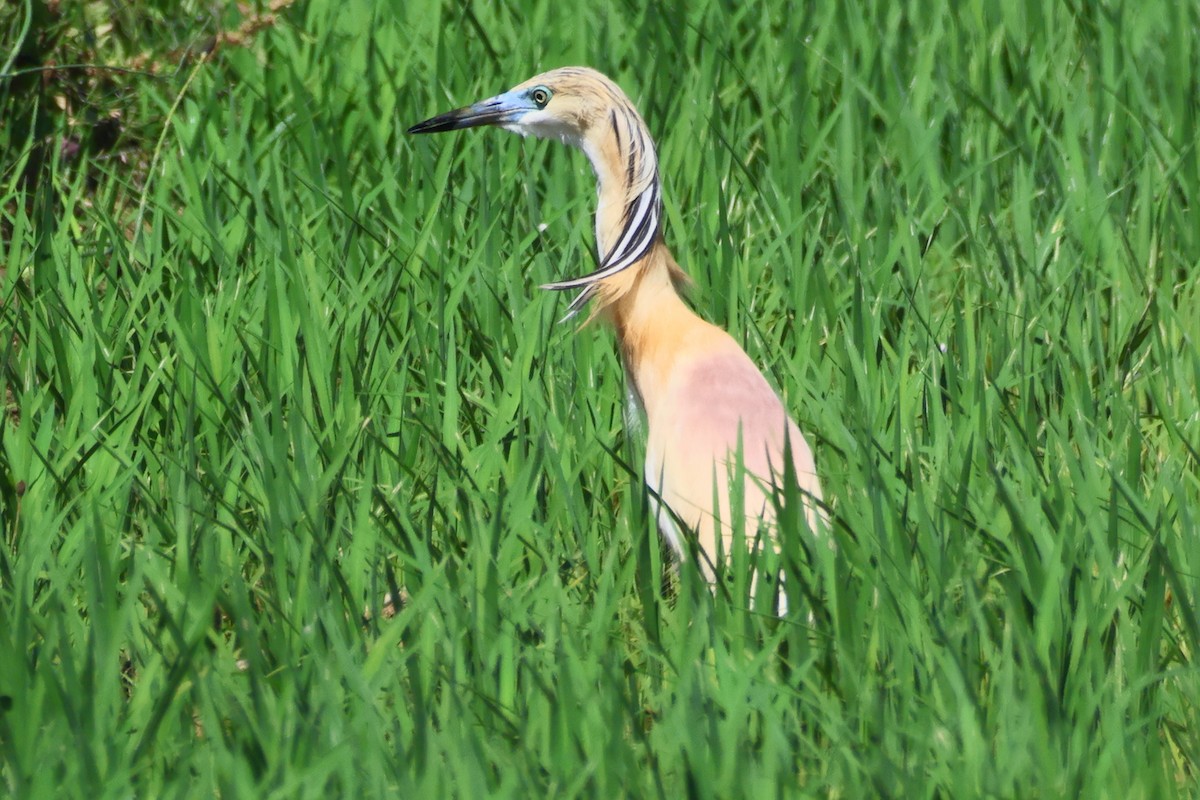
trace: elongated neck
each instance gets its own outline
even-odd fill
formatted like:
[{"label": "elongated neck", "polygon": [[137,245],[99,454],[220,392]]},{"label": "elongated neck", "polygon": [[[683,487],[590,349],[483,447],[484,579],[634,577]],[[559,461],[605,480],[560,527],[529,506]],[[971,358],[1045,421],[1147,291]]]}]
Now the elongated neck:
[{"label": "elongated neck", "polygon": [[606,119],[596,121],[580,144],[592,164],[597,180],[598,204],[596,214],[597,245],[601,266],[625,268],[644,258],[660,235],[661,187],[654,144],[644,123],[632,106],[626,102],[612,106]]}]

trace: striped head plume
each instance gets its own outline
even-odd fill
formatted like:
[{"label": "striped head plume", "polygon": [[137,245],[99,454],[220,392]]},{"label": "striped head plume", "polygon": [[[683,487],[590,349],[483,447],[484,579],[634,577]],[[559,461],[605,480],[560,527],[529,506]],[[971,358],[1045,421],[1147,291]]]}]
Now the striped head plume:
[{"label": "striped head plume", "polygon": [[490,124],[525,135],[556,139],[581,149],[588,156],[597,177],[599,205],[595,216],[599,267],[590,274],[542,286],[554,290],[582,290],[569,306],[566,319],[574,315],[596,294],[604,282],[647,258],[661,237],[661,184],[654,144],[645,123],[623,91],[607,77],[591,68],[567,67],[540,74],[495,97],[432,118],[409,128],[410,133],[437,132]]}]

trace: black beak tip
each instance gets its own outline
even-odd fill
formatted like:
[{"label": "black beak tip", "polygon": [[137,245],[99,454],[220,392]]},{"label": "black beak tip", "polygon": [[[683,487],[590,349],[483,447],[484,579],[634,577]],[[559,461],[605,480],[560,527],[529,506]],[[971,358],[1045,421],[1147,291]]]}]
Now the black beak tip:
[{"label": "black beak tip", "polygon": [[406,129],[408,134],[418,134],[435,132],[446,129],[439,125],[439,118],[434,117],[415,124]]},{"label": "black beak tip", "polygon": [[446,132],[483,124],[484,118],[468,113],[468,109],[460,109],[435,116],[411,126],[408,130],[408,134],[421,134]]}]

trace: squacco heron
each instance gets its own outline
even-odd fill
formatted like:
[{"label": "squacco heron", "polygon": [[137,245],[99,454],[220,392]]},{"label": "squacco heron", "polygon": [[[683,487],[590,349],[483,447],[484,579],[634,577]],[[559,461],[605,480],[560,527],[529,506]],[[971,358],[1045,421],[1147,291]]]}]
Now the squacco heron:
[{"label": "squacco heron", "polygon": [[[432,133],[489,125],[525,135],[557,139],[582,150],[590,160],[597,180],[598,202],[595,223],[600,268],[587,275],[544,285],[546,289],[579,291],[568,307],[568,318],[593,301],[592,317],[605,318],[613,327],[634,401],[645,415],[647,430],[645,475],[660,528],[679,557],[691,550],[684,537],[694,535],[703,555],[700,565],[711,582],[718,549],[729,554],[734,538],[730,487],[740,485],[746,543],[757,541],[761,532],[777,549],[774,492],[782,486],[786,457],[792,461],[810,530],[817,531],[822,518],[822,496],[811,449],[760,370],[729,334],[697,316],[679,296],[675,285],[687,278],[663,242],[661,184],[655,147],[645,123],[623,91],[607,77],[589,68],[569,67],[540,74],[499,95],[411,126],[409,133]],[[780,611],[786,608],[786,596],[779,595]]]}]

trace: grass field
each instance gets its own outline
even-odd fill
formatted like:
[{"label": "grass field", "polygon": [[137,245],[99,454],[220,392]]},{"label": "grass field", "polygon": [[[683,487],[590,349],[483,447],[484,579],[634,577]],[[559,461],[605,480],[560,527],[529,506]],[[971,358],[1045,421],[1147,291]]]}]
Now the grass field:
[{"label": "grass field", "polygon": [[[1200,167],[1200,8],[1191,2],[889,1],[754,4],[698,0],[682,12],[615,1],[576,12],[549,0],[502,3],[156,0],[20,1],[0,8],[0,375],[0,793],[15,797],[653,797],[1158,798],[1195,796],[1200,759]],[[535,287],[591,269],[593,181],[584,156],[557,145],[485,130],[418,138],[403,133],[412,122],[506,89],[540,70],[578,62],[610,73],[639,105],[660,146],[668,243],[695,280],[694,306],[735,335],[772,381],[815,446],[837,550],[786,542],[789,582],[805,591],[789,620],[749,612],[743,558],[715,597],[686,566],[672,579],[641,490],[642,443],[623,429],[623,375],[607,331],[556,324],[566,300]]]}]

